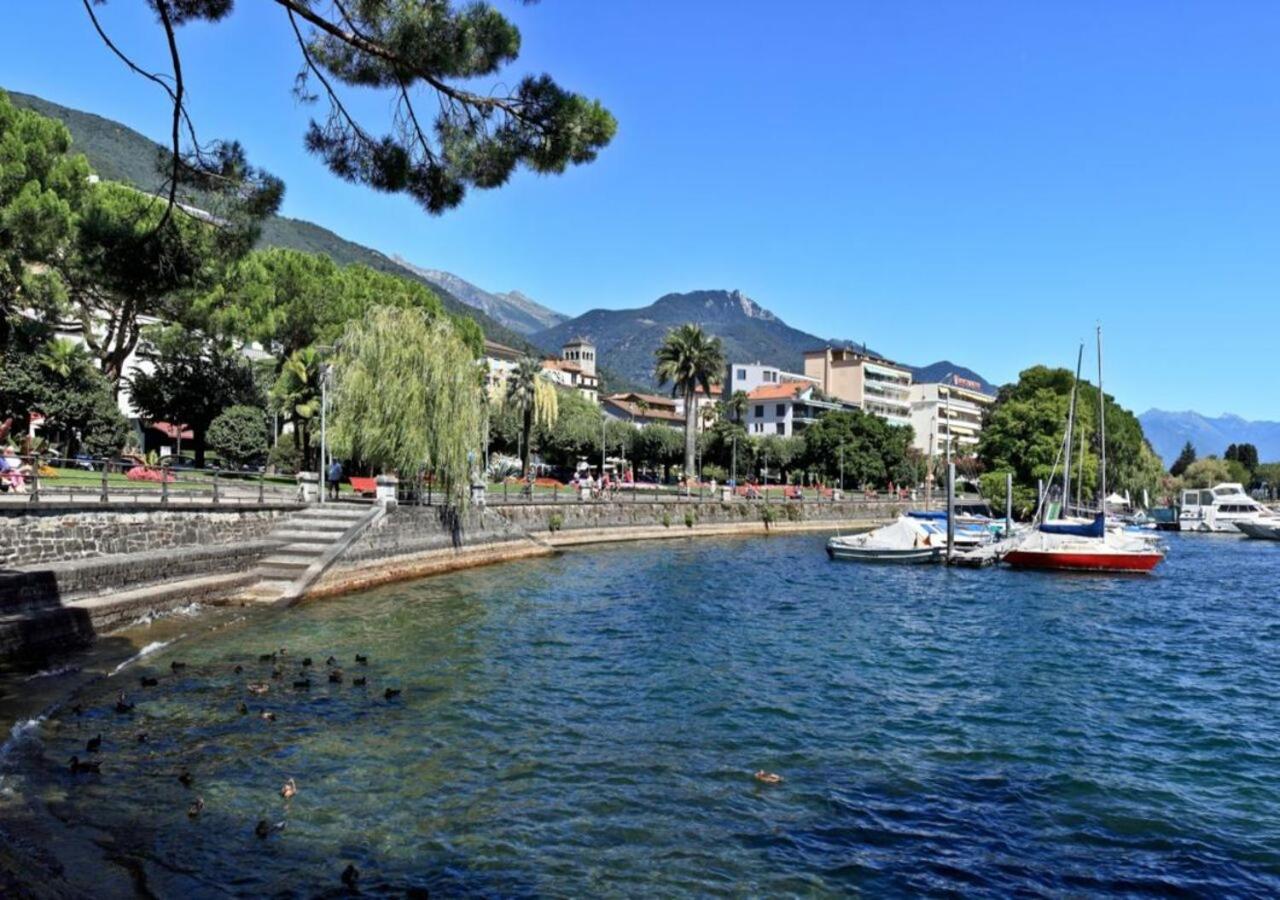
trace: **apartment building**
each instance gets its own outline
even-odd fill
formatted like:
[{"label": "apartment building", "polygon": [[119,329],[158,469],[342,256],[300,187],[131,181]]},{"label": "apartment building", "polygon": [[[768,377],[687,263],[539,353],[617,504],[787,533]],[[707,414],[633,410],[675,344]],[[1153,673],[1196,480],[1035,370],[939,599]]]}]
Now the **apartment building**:
[{"label": "apartment building", "polygon": [[728,366],[724,386],[724,397],[730,397],[737,392],[749,393],[763,386],[780,384],[786,382],[807,382],[817,384],[817,380],[802,374],[787,372],[776,366],[762,363],[758,361],[754,363],[733,363]]},{"label": "apartment building", "polygon": [[819,384],[823,393],[830,399],[843,401],[896,425],[911,424],[911,371],[893,362],[848,348],[828,347],[804,352],[804,375]]},{"label": "apartment building", "polygon": [[913,446],[925,453],[945,454],[950,442],[952,455],[959,457],[972,456],[976,451],[982,429],[984,415],[996,400],[995,396],[983,392],[981,383],[952,374],[941,382],[935,383],[914,384],[911,388],[911,421],[914,431]]},{"label": "apartment building", "polygon": [[822,415],[830,411],[854,408],[849,404],[819,398],[818,385],[806,380],[763,385],[747,393],[748,403],[744,424],[749,434],[756,435],[774,434],[788,436],[800,433]]}]

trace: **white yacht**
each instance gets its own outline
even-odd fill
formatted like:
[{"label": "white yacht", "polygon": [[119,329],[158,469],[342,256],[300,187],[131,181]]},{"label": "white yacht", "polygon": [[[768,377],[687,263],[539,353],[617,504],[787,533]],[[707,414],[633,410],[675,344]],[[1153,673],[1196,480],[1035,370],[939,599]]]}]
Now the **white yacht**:
[{"label": "white yacht", "polygon": [[1179,516],[1180,531],[1187,532],[1241,533],[1237,523],[1248,523],[1271,518],[1274,514],[1260,503],[1248,495],[1240,483],[1222,483],[1210,489],[1189,489],[1183,491]]}]

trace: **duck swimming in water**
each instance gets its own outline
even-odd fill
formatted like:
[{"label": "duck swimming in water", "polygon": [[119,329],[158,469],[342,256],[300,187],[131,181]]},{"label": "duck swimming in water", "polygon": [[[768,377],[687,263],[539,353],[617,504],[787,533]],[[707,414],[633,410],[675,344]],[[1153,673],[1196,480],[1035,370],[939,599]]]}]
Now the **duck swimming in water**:
[{"label": "duck swimming in water", "polygon": [[271,662],[276,658],[276,654],[272,653],[262,654],[258,657],[260,662]]},{"label": "duck swimming in water", "polygon": [[134,704],[127,703],[125,692],[121,691],[118,696],[115,706],[115,711],[120,714],[125,714],[131,712],[134,708]]},{"label": "duck swimming in water", "polygon": [[102,765],[98,762],[81,761],[77,756],[71,756],[69,767],[72,774],[93,773],[99,773]]},{"label": "duck swimming in water", "polygon": [[309,657],[305,657],[300,664],[304,667],[308,667],[312,666],[312,659]]},{"label": "duck swimming in water", "polygon": [[356,663],[362,665],[368,665],[368,658],[366,655],[356,654],[354,658]]},{"label": "duck swimming in water", "polygon": [[352,679],[352,686],[361,687],[367,684],[367,676],[359,676]]},{"label": "duck swimming in water", "polygon": [[156,677],[142,676],[140,679],[141,686],[145,688],[158,686],[159,683]]},{"label": "duck swimming in water", "polygon": [[237,664],[233,670],[234,674],[238,675],[243,673],[243,665]]},{"label": "duck swimming in water", "polygon": [[384,700],[390,700],[400,696],[402,690],[394,688],[386,688],[384,692]]},{"label": "duck swimming in water", "polygon": [[758,770],[754,775],[755,779],[762,783],[774,785],[782,783],[783,779],[780,775],[762,770]]},{"label": "duck swimming in water", "polygon": [[282,798],[286,800],[292,799],[297,793],[297,789],[295,779],[291,777],[281,787],[279,792]]},{"label": "duck swimming in water", "polygon": [[247,705],[244,701],[239,701],[237,708],[237,712],[241,715],[247,715],[249,711]]},{"label": "duck swimming in water", "polygon": [[269,692],[269,685],[261,682],[255,682],[246,684],[246,689],[251,693],[257,695],[263,695]]},{"label": "duck swimming in water", "polygon": [[189,818],[198,818],[203,811],[205,806],[203,798],[198,796],[192,804],[188,807],[187,814]]},{"label": "duck swimming in water", "polygon": [[344,674],[341,669],[335,669],[329,673],[328,679],[330,683],[343,683]]},{"label": "duck swimming in water", "polygon": [[194,778],[187,769],[183,769],[178,777],[178,781],[185,787],[190,788],[194,782]]},{"label": "duck swimming in water", "polygon": [[355,889],[359,879],[359,872],[353,864],[348,864],[341,874],[340,878],[343,885],[350,889]]},{"label": "duck swimming in water", "polygon": [[334,656],[330,655],[326,661],[326,665],[332,667],[337,665],[338,661]]},{"label": "duck swimming in water", "polygon": [[186,668],[186,662],[176,661],[176,660],[171,663],[170,670],[176,672]]},{"label": "duck swimming in water", "polygon": [[102,742],[102,738],[101,734],[99,734],[93,738],[89,739],[86,745],[86,751],[90,753],[97,753],[100,749]]},{"label": "duck swimming in water", "polygon": [[293,682],[293,688],[300,690],[309,690],[311,686],[311,683],[309,679],[301,679]]},{"label": "duck swimming in water", "polygon": [[272,722],[276,721],[276,713],[265,710],[261,710],[260,717],[263,721]]}]

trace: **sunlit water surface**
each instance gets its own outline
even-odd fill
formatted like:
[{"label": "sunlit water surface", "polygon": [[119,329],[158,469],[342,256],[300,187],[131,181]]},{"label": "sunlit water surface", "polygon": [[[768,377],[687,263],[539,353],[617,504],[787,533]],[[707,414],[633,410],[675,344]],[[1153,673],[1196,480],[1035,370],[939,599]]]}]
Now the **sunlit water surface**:
[{"label": "sunlit water surface", "polygon": [[[1280,546],[1218,537],[1173,537],[1169,561],[1152,577],[1074,576],[829,563],[819,535],[748,540],[652,543],[592,550],[405,584],[199,629],[81,692],[79,717],[66,704],[6,746],[0,799],[65,839],[84,838],[102,864],[161,896],[248,895],[308,896],[335,888],[344,865],[356,864],[365,893],[395,895],[423,886],[437,896],[770,895],[977,893],[1267,895],[1280,891]],[[102,774],[72,776],[65,762],[101,732]],[[304,655],[316,661],[311,690],[292,689]],[[258,655],[286,647],[283,681]],[[323,662],[332,653],[345,671],[343,684],[329,684]],[[137,709],[120,715],[111,708],[121,687]],[[247,681],[271,681],[265,697],[246,693]],[[756,782],[758,768],[781,774],[780,785]],[[288,776],[300,790],[287,802],[277,792]],[[198,819],[186,814],[196,795],[206,803]],[[274,828],[264,840],[252,831],[261,818]],[[159,687],[140,688],[140,675],[159,676]]]}]

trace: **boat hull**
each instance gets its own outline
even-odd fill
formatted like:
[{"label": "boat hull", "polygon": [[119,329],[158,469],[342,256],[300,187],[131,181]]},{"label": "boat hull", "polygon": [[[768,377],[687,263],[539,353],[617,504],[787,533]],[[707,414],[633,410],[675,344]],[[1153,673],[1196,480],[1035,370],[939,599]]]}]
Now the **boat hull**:
[{"label": "boat hull", "polygon": [[1271,540],[1280,541],[1280,524],[1265,524],[1258,522],[1237,522],[1238,529],[1250,538],[1264,540]]},{"label": "boat hull", "polygon": [[1004,555],[1003,562],[1016,568],[1090,572],[1150,572],[1164,559],[1163,553],[1121,553],[1039,550],[1013,550]]},{"label": "boat hull", "polygon": [[827,553],[831,559],[838,560],[895,564],[926,564],[939,562],[942,552],[940,548],[915,548],[903,550],[870,549],[851,547],[839,547],[827,546]]}]

